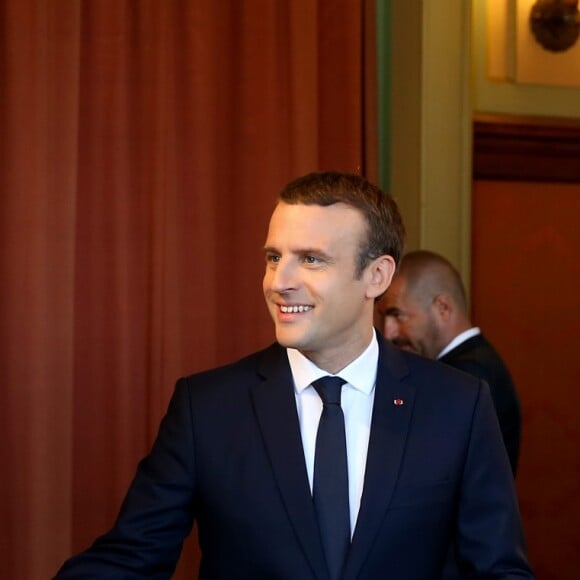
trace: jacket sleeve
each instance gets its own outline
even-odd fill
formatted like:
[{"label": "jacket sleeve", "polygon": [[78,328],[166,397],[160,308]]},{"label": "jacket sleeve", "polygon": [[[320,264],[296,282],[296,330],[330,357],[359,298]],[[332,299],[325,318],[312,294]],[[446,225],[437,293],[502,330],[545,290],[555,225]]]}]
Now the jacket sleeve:
[{"label": "jacket sleeve", "polygon": [[474,357],[466,357],[453,359],[452,366],[484,381],[488,384],[504,441],[514,476],[516,475],[520,450],[521,430],[521,416],[520,405],[517,393],[509,375],[502,373],[497,363],[489,361],[485,364]]},{"label": "jacket sleeve", "polygon": [[121,579],[148,578],[163,579],[170,578],[176,566],[184,540],[191,530],[194,518],[193,502],[195,489],[194,464],[194,445],[189,394],[185,381],[181,380],[177,384],[167,412],[161,423],[158,434],[151,451],[140,463],[113,528],[109,532],[97,539],[91,547],[65,562],[55,577],[60,580],[72,579],[79,580],[93,578]]},{"label": "jacket sleeve", "polygon": [[508,580],[534,577],[527,560],[525,543],[516,493],[507,455],[502,440],[497,418],[487,384],[481,380],[479,394],[473,413],[470,439],[463,476],[457,518],[456,553],[461,572],[464,577]]}]

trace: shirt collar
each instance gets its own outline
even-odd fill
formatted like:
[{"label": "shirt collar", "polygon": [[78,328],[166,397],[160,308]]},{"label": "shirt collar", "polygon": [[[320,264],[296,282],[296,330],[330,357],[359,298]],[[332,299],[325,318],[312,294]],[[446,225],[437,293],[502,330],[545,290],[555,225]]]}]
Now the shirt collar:
[{"label": "shirt collar", "polygon": [[[354,388],[369,396],[375,384],[379,350],[376,336],[374,331],[371,341],[363,353],[337,374]],[[288,348],[287,351],[289,362],[294,380],[295,392],[299,394],[316,380],[330,374],[321,369],[296,349]]]},{"label": "shirt collar", "polygon": [[479,327],[473,327],[456,336],[439,354],[436,359],[439,359],[452,350],[470,338],[474,336],[478,335],[482,332]]}]

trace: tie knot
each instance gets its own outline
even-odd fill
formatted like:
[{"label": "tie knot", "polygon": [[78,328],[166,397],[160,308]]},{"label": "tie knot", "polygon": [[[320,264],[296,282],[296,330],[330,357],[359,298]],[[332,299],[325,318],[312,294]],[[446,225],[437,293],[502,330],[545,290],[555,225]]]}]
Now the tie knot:
[{"label": "tie knot", "polygon": [[334,376],[325,376],[311,383],[316,390],[322,400],[324,405],[331,404],[335,404],[340,405],[341,393],[342,386],[346,381],[340,377]]}]

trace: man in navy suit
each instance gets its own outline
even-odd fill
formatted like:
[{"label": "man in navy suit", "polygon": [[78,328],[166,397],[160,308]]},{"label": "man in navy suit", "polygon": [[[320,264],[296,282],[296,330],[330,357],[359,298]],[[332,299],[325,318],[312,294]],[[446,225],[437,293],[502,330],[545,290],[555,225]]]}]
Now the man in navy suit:
[{"label": "man in navy suit", "polygon": [[[150,454],[141,462],[114,527],[84,552],[64,563],[57,578],[170,578],[185,538],[196,520],[201,551],[200,579],[373,580],[432,580],[440,576],[449,542],[455,538],[462,572],[469,578],[533,579],[526,555],[513,480],[488,389],[484,382],[392,346],[373,330],[373,304],[388,287],[401,254],[404,232],[400,216],[393,200],[360,176],[330,172],[305,175],[284,187],[272,216],[265,246],[266,266],[262,289],[276,329],[276,344],[230,365],[180,379]],[[328,404],[340,419],[348,473],[346,551],[334,560],[326,548],[329,539],[317,498],[319,441]],[[322,400],[317,385],[326,379],[343,384],[339,404]],[[330,489],[326,503],[338,501],[339,494]]]},{"label": "man in navy suit", "polygon": [[521,415],[519,398],[510,373],[501,357],[479,329],[472,324],[469,315],[465,290],[460,275],[450,262],[441,255],[428,251],[420,250],[405,254],[388,290],[378,303],[376,309],[383,322],[378,324],[387,338],[400,347],[440,361],[473,375],[487,382],[490,389],[512,470],[515,477],[519,457],[521,430]]}]

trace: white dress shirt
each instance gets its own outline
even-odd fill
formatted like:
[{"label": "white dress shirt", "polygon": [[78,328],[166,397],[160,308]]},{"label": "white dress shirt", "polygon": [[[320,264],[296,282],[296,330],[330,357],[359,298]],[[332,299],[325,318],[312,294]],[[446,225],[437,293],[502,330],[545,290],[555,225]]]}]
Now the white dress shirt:
[{"label": "white dress shirt", "polygon": [[436,358],[439,359],[456,347],[458,346],[470,338],[477,335],[481,334],[481,331],[479,327],[473,327],[456,336],[438,355]]},{"label": "white dress shirt", "polygon": [[[341,404],[345,420],[348,471],[351,536],[354,531],[362,495],[372,415],[378,359],[378,343],[374,332],[373,337],[365,351],[338,374],[347,383],[342,387]],[[318,425],[322,411],[322,401],[311,383],[323,376],[329,375],[295,349],[287,349],[289,361],[294,381],[295,395],[306,464],[311,491],[313,482],[315,448]]]}]

